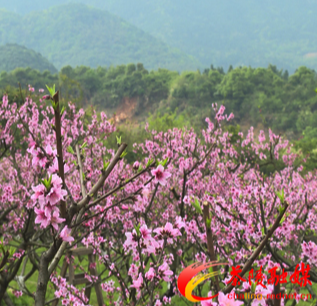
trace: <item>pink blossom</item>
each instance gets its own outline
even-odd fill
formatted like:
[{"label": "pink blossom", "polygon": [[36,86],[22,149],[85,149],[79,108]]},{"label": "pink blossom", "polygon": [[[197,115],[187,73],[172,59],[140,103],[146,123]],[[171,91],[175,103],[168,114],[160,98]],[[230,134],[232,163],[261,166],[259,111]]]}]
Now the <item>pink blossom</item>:
[{"label": "pink blossom", "polygon": [[124,244],[125,247],[129,247],[131,246],[135,247],[137,245],[138,237],[137,239],[137,234],[135,230],[134,229],[132,233],[130,232],[126,232],[125,234],[127,238],[127,239]]},{"label": "pink blossom", "polygon": [[128,274],[129,275],[134,278],[138,275],[138,268],[133,262],[130,266]]},{"label": "pink blossom", "polygon": [[52,215],[51,218],[50,222],[52,226],[53,226],[56,231],[58,231],[58,225],[66,220],[63,218],[59,218],[59,210],[57,209],[55,210],[54,210]]},{"label": "pink blossom", "polygon": [[49,192],[46,197],[47,202],[48,202],[52,205],[53,205],[57,204],[60,200],[64,200],[64,196],[67,195],[67,191],[60,188],[52,187],[51,188]]},{"label": "pink blossom", "polygon": [[40,209],[39,209],[35,207],[34,210],[37,215],[35,220],[35,224],[40,224],[41,229],[42,228],[46,228],[48,225],[50,221],[50,217],[49,217],[46,215],[44,210]]},{"label": "pink blossom", "polygon": [[142,189],[142,195],[146,198],[148,198],[151,192],[149,188],[145,187]]},{"label": "pink blossom", "polygon": [[51,184],[51,188],[49,192],[46,197],[46,201],[48,204],[48,202],[52,205],[53,205],[57,204],[60,200],[64,200],[64,196],[68,195],[67,194],[67,191],[63,189],[62,188],[62,180],[57,174],[53,174],[52,177]]},{"label": "pink blossom", "polygon": [[[213,300],[209,300],[205,301],[201,301],[201,306],[215,306],[219,305],[217,303],[212,301]],[[208,296],[211,296],[209,297],[213,296],[211,291],[209,291],[208,294]]]},{"label": "pink blossom", "polygon": [[31,196],[31,198],[33,201],[37,201],[38,200],[40,204],[46,203],[45,202],[45,190],[46,190],[44,185],[42,184],[32,187],[32,188],[35,193]]},{"label": "pink blossom", "polygon": [[43,169],[48,161],[45,155],[41,149],[38,147],[34,146],[30,148],[27,151],[32,154],[33,158],[32,160],[32,164],[33,166],[37,166],[40,165]]},{"label": "pink blossom", "polygon": [[173,225],[169,222],[167,222],[164,228],[158,228],[153,231],[154,232],[158,234],[156,237],[158,240],[162,240],[165,238],[167,238],[167,242],[169,243],[173,243],[173,239],[177,238],[176,237],[181,235],[181,233],[178,228],[173,228]]},{"label": "pink blossom", "polygon": [[[256,287],[255,294],[261,294],[263,298],[264,297],[267,298],[267,295],[272,293],[274,289],[274,286],[272,285],[268,285],[267,288],[262,288],[264,287],[258,286]],[[261,298],[263,299],[254,299],[252,303],[252,306],[257,306],[259,305],[266,306],[266,304],[265,299]]]},{"label": "pink blossom", "polygon": [[133,284],[129,287],[133,287],[137,289],[138,289],[142,288],[143,284],[143,278],[141,273],[140,273],[138,278],[137,280],[133,280]]},{"label": "pink blossom", "polygon": [[148,229],[146,224],[143,224],[140,228],[140,232],[142,236],[143,239],[148,240],[146,239],[150,239],[152,238],[151,234],[151,230]]},{"label": "pink blossom", "polygon": [[146,279],[150,280],[150,281],[154,278],[155,274],[155,271],[153,267],[150,267],[149,271],[145,274]]},{"label": "pink blossom", "polygon": [[167,185],[166,184],[166,179],[170,177],[171,175],[172,174],[164,170],[164,167],[161,165],[159,165],[156,169],[151,171],[151,173],[154,177],[155,176],[154,182],[156,183],[160,183],[163,186]]},{"label": "pink blossom", "polygon": [[164,281],[168,282],[170,281],[170,277],[168,277],[173,275],[173,273],[169,268],[168,264],[165,261],[158,269],[158,271],[160,275],[160,276]]},{"label": "pink blossom", "polygon": [[[53,174],[57,172],[58,172],[58,160],[56,156],[53,161],[53,164],[50,165],[47,171],[48,171],[48,174]],[[70,169],[70,168],[65,162],[64,167],[64,173],[66,174]]]},{"label": "pink blossom", "polygon": [[[230,299],[228,296],[221,292],[219,292],[218,298],[219,306],[239,306],[245,304],[241,301],[235,300],[232,298]],[[233,295],[232,292],[231,295]]]},{"label": "pink blossom", "polygon": [[71,229],[68,228],[68,226],[65,226],[62,231],[61,230],[60,237],[61,237],[63,241],[70,242],[74,241],[74,239],[71,235]]},{"label": "pink blossom", "polygon": [[23,295],[23,292],[21,291],[13,290],[13,294],[18,298]]},{"label": "pink blossom", "polygon": [[45,149],[45,150],[47,154],[47,155],[51,156],[55,156],[57,154],[57,150],[55,150],[57,149],[53,150],[50,144],[48,144]]},{"label": "pink blossom", "polygon": [[135,163],[134,161],[133,168],[134,170],[138,170],[139,169],[139,165],[140,165],[138,161],[136,161]]}]

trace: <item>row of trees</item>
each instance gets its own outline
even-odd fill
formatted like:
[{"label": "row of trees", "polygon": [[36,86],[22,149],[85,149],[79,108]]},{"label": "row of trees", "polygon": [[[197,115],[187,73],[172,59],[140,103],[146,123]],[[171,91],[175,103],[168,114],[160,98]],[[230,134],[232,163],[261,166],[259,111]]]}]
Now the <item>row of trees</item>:
[{"label": "row of trees", "polygon": [[[183,126],[194,127],[195,132],[199,133],[200,129],[205,127],[204,119],[206,115],[211,116],[211,103],[223,103],[229,111],[234,112],[235,116],[233,123],[242,126],[244,130],[250,125],[262,124],[265,129],[270,128],[276,133],[285,134],[296,146],[297,151],[301,150],[307,159],[303,169],[308,170],[315,168],[317,157],[315,149],[317,142],[317,97],[314,90],[317,86],[316,72],[305,67],[301,67],[290,77],[286,71],[279,70],[274,66],[262,68],[239,67],[234,69],[230,67],[226,73],[222,68],[211,67],[201,72],[185,72],[181,74],[163,69],[148,72],[141,64],[130,64],[113,67],[92,69],[84,66],[75,68],[68,66],[63,68],[58,75],[53,75],[48,72],[41,73],[30,69],[17,69],[11,73],[2,72],[0,76],[0,86],[2,93],[7,93],[10,101],[24,102],[17,85],[20,81],[23,90],[30,83],[37,88],[45,88],[45,84],[56,84],[61,90],[61,99],[65,102],[70,100],[79,106],[85,106],[92,104],[100,110],[110,109],[113,113],[125,98],[132,98],[138,103],[132,114],[141,118],[147,118],[149,112],[154,112],[150,120],[154,121],[152,127],[159,125],[164,128],[159,122],[171,116],[176,120],[163,121],[166,127]],[[132,126],[128,128],[121,127],[121,132],[135,140],[144,141],[143,132],[138,128]]]},{"label": "row of trees", "polygon": [[173,112],[177,107],[180,111],[185,107],[190,108],[191,114],[205,113],[213,102],[223,101],[229,111],[235,111],[235,122],[240,123],[244,120],[251,118],[251,125],[262,121],[265,126],[280,132],[288,131],[298,135],[303,133],[307,127],[316,128],[316,121],[317,98],[314,92],[317,85],[317,79],[316,72],[305,67],[301,67],[290,77],[286,71],[279,70],[274,66],[263,68],[239,67],[232,70],[231,66],[226,74],[221,68],[205,69],[203,73],[197,72],[185,72],[181,74],[163,69],[149,72],[140,64],[130,64],[114,67],[93,69],[82,66],[73,69],[69,66],[62,68],[59,75],[52,75],[48,72],[40,73],[30,69],[18,69],[10,73],[3,72],[0,76],[0,87],[3,91],[9,91],[8,86],[17,86],[19,81],[24,88],[29,82],[37,88],[44,88],[45,84],[57,83],[61,89],[62,95],[66,100],[75,99],[106,109],[120,105],[125,97],[137,97],[139,102],[138,113],[143,113],[145,105],[147,109],[156,108],[160,101],[165,100],[164,108],[169,106]]}]

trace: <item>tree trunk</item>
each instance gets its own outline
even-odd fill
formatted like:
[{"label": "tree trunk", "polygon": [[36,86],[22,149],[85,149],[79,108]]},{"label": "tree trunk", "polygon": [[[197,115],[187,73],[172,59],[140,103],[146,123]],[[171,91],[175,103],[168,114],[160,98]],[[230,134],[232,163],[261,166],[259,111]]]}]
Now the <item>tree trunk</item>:
[{"label": "tree trunk", "polygon": [[41,306],[45,305],[45,299],[47,287],[50,275],[49,275],[48,271],[49,261],[47,252],[43,252],[41,256],[39,268],[39,274],[38,278],[37,287],[35,295],[35,306]]}]

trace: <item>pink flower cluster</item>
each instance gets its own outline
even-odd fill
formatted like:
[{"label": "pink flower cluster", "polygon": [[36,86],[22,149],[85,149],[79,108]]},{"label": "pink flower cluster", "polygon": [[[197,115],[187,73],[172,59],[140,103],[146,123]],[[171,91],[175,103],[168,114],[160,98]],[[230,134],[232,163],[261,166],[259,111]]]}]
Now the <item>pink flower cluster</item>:
[{"label": "pink flower cluster", "polygon": [[302,258],[307,257],[307,262],[312,265],[317,266],[317,245],[312,241],[310,241],[307,243],[304,241],[301,246],[302,246]]},{"label": "pink flower cluster", "polygon": [[51,279],[52,283],[59,289],[55,292],[55,297],[60,298],[62,302],[62,305],[77,306],[82,306],[87,305],[88,301],[88,299],[85,294],[84,289],[80,290],[73,286],[67,283],[65,278],[52,276]]},{"label": "pink flower cluster", "polygon": [[[32,154],[32,165],[35,167],[39,166],[40,167],[47,170],[48,174],[52,174],[57,172],[58,171],[58,167],[57,150],[53,150],[50,144],[48,144],[44,150],[40,147],[33,141],[32,143],[31,141],[30,147],[27,151]],[[66,163],[64,166],[64,172],[67,173],[70,169],[68,165]]]},{"label": "pink flower cluster", "polygon": [[35,87],[31,87],[30,83],[28,86],[28,88],[30,92],[34,92],[35,89],[33,88]]},{"label": "pink flower cluster", "polygon": [[49,225],[52,225],[55,230],[58,231],[58,225],[66,220],[59,217],[59,210],[57,204],[62,200],[64,200],[64,196],[67,194],[66,190],[62,189],[62,180],[57,174],[53,174],[52,176],[50,189],[48,191],[42,183],[32,188],[35,193],[30,197],[34,202],[34,206],[38,201],[40,208],[35,207],[34,210],[37,216],[36,215],[35,223],[40,225],[41,228],[45,228]]}]

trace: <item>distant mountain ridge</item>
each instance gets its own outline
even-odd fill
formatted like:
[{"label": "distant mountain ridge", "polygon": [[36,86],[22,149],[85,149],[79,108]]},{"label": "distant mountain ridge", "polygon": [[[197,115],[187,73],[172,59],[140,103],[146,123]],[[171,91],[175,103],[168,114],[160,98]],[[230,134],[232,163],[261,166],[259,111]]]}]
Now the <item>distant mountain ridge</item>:
[{"label": "distant mountain ridge", "polygon": [[39,70],[41,72],[47,70],[54,74],[58,72],[56,68],[45,58],[39,53],[20,45],[16,44],[7,44],[0,47],[0,72],[5,71],[9,72],[17,68],[24,68],[29,67],[33,69]]},{"label": "distant mountain ridge", "polygon": [[[137,27],[161,40],[167,44],[193,56],[201,62],[203,67],[209,67],[211,63],[216,66],[222,66],[226,69],[231,65],[235,66],[246,65],[266,67],[270,63],[284,69],[294,70],[299,66],[303,65],[313,68],[317,68],[317,58],[305,55],[317,52],[317,41],[316,37],[317,21],[316,15],[317,9],[317,0],[267,0],[263,1],[245,0],[162,0],[158,1],[140,0],[75,0],[108,11],[126,20]],[[39,10],[74,0],[34,0],[29,3],[23,0],[0,0],[0,6],[21,13]]]},{"label": "distant mountain ridge", "polygon": [[96,9],[79,3],[71,3],[40,11],[35,11],[23,16],[17,15],[16,13],[0,10],[0,44],[11,43],[18,43],[39,52],[59,69],[64,66],[69,65],[73,66],[84,65],[92,67],[124,64],[142,62],[147,69],[165,68],[176,70],[195,70],[202,65],[193,57],[187,55],[176,49],[169,46],[118,17],[105,11]]}]

